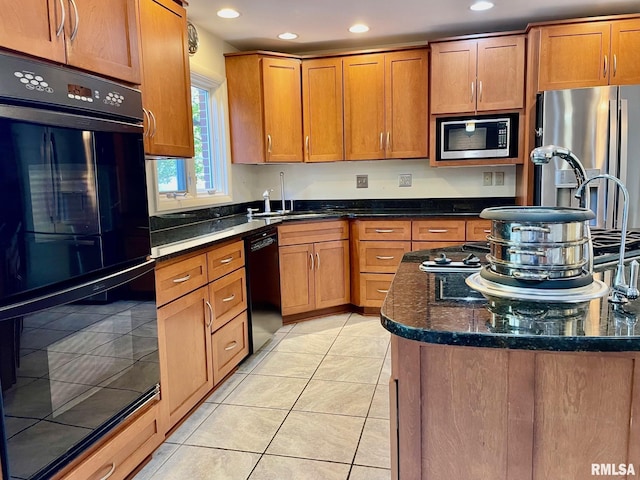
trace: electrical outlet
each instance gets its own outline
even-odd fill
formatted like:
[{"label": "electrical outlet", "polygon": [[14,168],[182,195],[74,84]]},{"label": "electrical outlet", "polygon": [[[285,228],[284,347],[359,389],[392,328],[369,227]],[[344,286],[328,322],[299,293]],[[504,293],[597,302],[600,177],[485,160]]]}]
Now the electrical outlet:
[{"label": "electrical outlet", "polygon": [[412,183],[412,175],[410,174],[400,174],[398,178],[399,178],[399,187],[411,187]]},{"label": "electrical outlet", "polygon": [[368,175],[356,175],[356,188],[368,188]]},{"label": "electrical outlet", "polygon": [[504,184],[504,172],[495,172],[495,185],[498,186],[503,186]]},{"label": "electrical outlet", "polygon": [[491,186],[493,183],[493,176],[492,172],[483,172],[483,186]]}]

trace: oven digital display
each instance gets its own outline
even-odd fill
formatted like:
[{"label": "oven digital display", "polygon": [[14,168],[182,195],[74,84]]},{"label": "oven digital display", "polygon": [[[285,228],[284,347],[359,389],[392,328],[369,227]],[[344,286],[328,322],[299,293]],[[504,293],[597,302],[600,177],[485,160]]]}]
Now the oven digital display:
[{"label": "oven digital display", "polygon": [[93,93],[92,90],[86,87],[78,85],[70,84],[68,84],[68,93],[73,95],[75,96],[76,95],[82,97],[86,97],[91,98]]}]

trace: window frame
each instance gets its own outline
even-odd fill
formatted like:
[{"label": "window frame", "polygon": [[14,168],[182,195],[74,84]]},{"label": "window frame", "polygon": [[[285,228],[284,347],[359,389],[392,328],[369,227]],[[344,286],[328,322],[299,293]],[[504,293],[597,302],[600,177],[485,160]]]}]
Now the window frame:
[{"label": "window frame", "polygon": [[180,194],[160,193],[158,188],[157,159],[172,159],[172,157],[148,156],[146,164],[150,215],[161,213],[169,213],[218,205],[232,202],[231,181],[231,162],[229,132],[227,83],[224,77],[200,74],[192,71],[191,76],[191,85],[209,90],[209,102],[208,107],[211,165],[215,181],[215,193],[198,192],[195,174],[195,158],[185,158],[187,179],[187,192]]}]

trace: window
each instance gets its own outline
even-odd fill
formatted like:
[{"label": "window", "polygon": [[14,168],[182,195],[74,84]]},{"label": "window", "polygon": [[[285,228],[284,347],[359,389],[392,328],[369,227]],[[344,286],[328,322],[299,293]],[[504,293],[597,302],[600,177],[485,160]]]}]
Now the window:
[{"label": "window", "polygon": [[228,127],[226,123],[226,84],[192,72],[191,83],[191,91],[194,137],[194,158],[156,158],[149,163],[151,182],[154,199],[152,213],[190,209],[231,201],[229,183]]}]

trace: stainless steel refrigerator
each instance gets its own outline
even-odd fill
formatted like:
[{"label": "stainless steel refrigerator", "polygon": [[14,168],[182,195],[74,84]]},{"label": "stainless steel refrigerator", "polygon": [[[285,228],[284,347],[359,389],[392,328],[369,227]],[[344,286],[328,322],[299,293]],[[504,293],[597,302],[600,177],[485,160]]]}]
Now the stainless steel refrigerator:
[{"label": "stainless steel refrigerator", "polygon": [[[630,193],[629,228],[640,228],[640,86],[621,86],[549,91],[540,95],[538,99],[537,145],[555,145],[568,148],[580,159],[590,178],[601,173],[607,173],[618,177],[626,186]],[[573,196],[577,187],[574,172],[564,160],[556,158],[544,166],[536,166],[535,179],[535,204],[545,206],[578,206],[577,200]],[[603,228],[621,228],[623,195],[614,182],[599,179],[590,183],[589,207],[597,214],[591,225]]]}]

